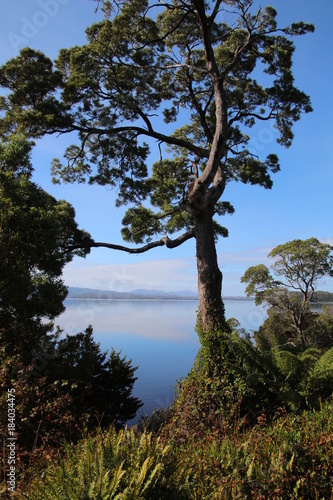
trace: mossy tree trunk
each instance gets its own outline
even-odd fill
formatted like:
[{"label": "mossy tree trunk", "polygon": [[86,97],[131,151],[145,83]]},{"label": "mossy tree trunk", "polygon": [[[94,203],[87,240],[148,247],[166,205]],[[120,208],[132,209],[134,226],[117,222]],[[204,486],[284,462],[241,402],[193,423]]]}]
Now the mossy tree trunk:
[{"label": "mossy tree trunk", "polygon": [[207,209],[207,211],[201,212],[197,215],[195,227],[196,241],[196,253],[198,277],[199,312],[198,325],[202,332],[205,333],[216,331],[225,322],[224,307],[222,300],[222,271],[219,269],[213,227],[213,209]]}]

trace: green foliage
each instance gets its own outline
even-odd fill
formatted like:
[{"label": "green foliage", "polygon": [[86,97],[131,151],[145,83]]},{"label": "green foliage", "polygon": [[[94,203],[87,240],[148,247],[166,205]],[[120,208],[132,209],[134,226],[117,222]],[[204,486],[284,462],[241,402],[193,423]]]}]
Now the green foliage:
[{"label": "green foliage", "polygon": [[246,293],[248,297],[255,295],[255,301],[256,305],[260,305],[264,301],[265,297],[265,291],[273,285],[275,284],[269,272],[268,268],[265,265],[261,264],[259,265],[250,267],[244,274],[240,281],[243,283],[249,283],[246,289]]},{"label": "green foliage", "polygon": [[66,391],[69,390],[73,403],[72,414],[80,418],[85,415],[87,428],[95,427],[97,422],[104,428],[112,423],[118,427],[124,425],[127,420],[131,420],[142,405],[139,400],[131,395],[136,378],[134,374],[138,367],[131,367],[131,360],[127,360],[112,349],[109,355],[100,351],[100,345],[93,340],[93,332],[92,327],[88,327],[84,332],[61,339],[57,343],[53,357],[48,367],[50,381],[60,384],[63,380],[66,385]]},{"label": "green foliage", "polygon": [[[302,348],[296,330],[293,325],[293,319],[290,313],[285,314],[282,310],[273,307],[268,310],[268,317],[253,336],[257,347],[262,350],[267,350],[271,349],[276,345],[282,350],[287,350],[293,353],[298,353]],[[308,347],[313,347],[319,349],[322,354],[333,346],[333,315],[330,306],[327,306],[318,313],[310,311],[304,323],[304,336]]]},{"label": "green foliage", "polygon": [[58,500],[68,498],[103,500],[112,499],[145,499],[168,498],[162,497],[164,489],[165,457],[169,450],[169,446],[164,445],[159,438],[153,438],[151,434],[144,433],[137,435],[133,429],[116,432],[112,426],[105,434],[100,434],[95,438],[90,437],[82,441],[75,447],[68,446],[64,457],[59,465],[52,466],[45,472],[44,477],[35,481],[27,492],[22,492],[21,498],[51,500]]},{"label": "green foliage", "polygon": [[282,281],[274,279],[271,275],[267,267],[263,264],[249,268],[245,273],[241,280],[244,283],[248,283],[246,291],[248,296],[255,295],[257,303],[261,303],[265,299],[270,305],[275,305],[273,291],[281,292],[290,289],[299,291],[307,304],[313,299],[315,287],[318,281],[325,276],[333,276],[333,247],[328,244],[321,243],[315,238],[311,238],[307,240],[294,240],[278,246],[273,249],[268,256],[275,259],[275,263],[272,267],[273,273],[278,277],[282,277]]},{"label": "green foliage", "polygon": [[203,436],[209,428],[213,432],[223,433],[236,426],[247,425],[261,413],[264,407],[271,410],[278,406],[278,370],[273,361],[258,351],[247,338],[241,338],[237,335],[224,330],[210,335],[203,335],[201,339],[202,345],[190,374],[185,379],[179,383],[177,396],[172,407],[170,429],[175,439],[182,441],[192,436]]},{"label": "green foliage", "polygon": [[94,433],[97,427],[105,428],[113,423],[118,430],[126,421],[132,419],[142,404],[139,400],[131,395],[136,378],[134,374],[137,368],[131,366],[131,360],[128,361],[112,349],[109,355],[100,351],[100,345],[93,340],[92,328],[88,327],[86,331],[75,335],[44,341],[44,350],[37,353],[35,359],[31,359],[31,364],[26,368],[17,358],[1,356],[0,373],[1,377],[0,394],[1,409],[0,416],[0,431],[5,436],[7,431],[7,390],[12,387],[15,391],[16,413],[16,429],[19,446],[17,450],[18,462],[17,473],[33,474],[37,466],[43,467],[58,451],[63,446],[64,440],[75,442],[80,439],[84,430]]},{"label": "green foliage", "polygon": [[0,143],[0,162],[2,166],[0,172],[0,338],[1,346],[6,348],[8,355],[19,354],[22,360],[26,361],[50,327],[44,320],[52,320],[63,311],[63,301],[67,294],[67,289],[64,285],[61,276],[64,265],[72,260],[74,254],[84,256],[89,250],[71,250],[71,247],[79,246],[90,237],[86,232],[78,229],[73,208],[70,204],[63,200],[58,201],[30,180],[32,169],[30,158],[32,144],[22,137],[13,135]]},{"label": "green foliage", "polygon": [[[322,401],[329,399],[333,393],[332,362],[332,349],[326,352],[314,347],[294,349],[278,345],[274,336],[269,338],[261,337],[260,345],[256,346],[248,335],[243,336],[238,332],[221,331],[210,335],[204,335],[201,339],[202,345],[193,368],[185,380],[179,383],[177,398],[172,406],[170,430],[176,440],[183,440],[193,436],[202,436],[208,428],[213,432],[227,432],[231,428],[251,425],[263,411],[270,417],[281,407],[294,411],[307,408],[318,408]],[[230,327],[235,323],[229,322]]]},{"label": "green foliage", "polygon": [[295,240],[276,247],[270,252],[269,256],[277,259],[273,267],[275,274],[279,276],[283,276],[289,283],[295,283],[298,279],[303,283],[309,282],[309,286],[311,287],[324,276],[333,276],[333,247],[328,244],[321,243],[315,238],[311,238],[307,240]]},{"label": "green foliage", "polygon": [[[231,498],[267,498],[275,500],[314,498],[330,498],[333,491],[333,469],[331,457],[333,450],[333,413],[331,404],[325,404],[317,412],[305,411],[297,415],[288,415],[282,410],[268,423],[265,413],[261,414],[252,428],[242,431],[236,428],[222,435],[207,429],[202,436],[190,436],[183,442],[172,439],[168,445],[163,444],[170,439],[169,433],[156,437],[145,432],[137,433],[132,429],[116,433],[113,428],[95,438],[87,437],[75,447],[68,446],[64,457],[57,463],[50,465],[46,471],[31,484],[27,485],[16,493],[16,498],[51,499],[81,498],[107,499],[119,498],[177,500]],[[177,430],[172,422],[173,430]]]},{"label": "green foliage", "polygon": [[333,310],[332,306],[326,306],[321,312],[314,317],[314,319],[308,327],[306,331],[306,336],[310,343],[314,346],[318,348],[323,352],[333,347]]},{"label": "green foliage", "polygon": [[272,268],[275,277],[271,275],[267,267],[263,264],[249,268],[241,279],[242,283],[248,283],[246,290],[247,296],[255,296],[256,304],[265,302],[274,308],[274,312],[280,311],[291,319],[290,323],[297,333],[299,342],[305,351],[307,344],[305,331],[312,319],[313,314],[310,307],[318,281],[325,276],[333,276],[333,249],[331,245],[322,243],[314,237],[307,240],[294,240],[277,246],[270,252],[269,257],[275,258],[275,262]]},{"label": "green foliage", "polygon": [[331,498],[333,490],[333,473],[331,455],[333,450],[332,431],[333,433],[332,405],[328,404],[317,412],[308,411],[297,415],[285,415],[283,411],[268,425],[265,413],[259,416],[253,428],[242,432],[237,428],[227,436],[211,433],[208,429],[203,437],[189,437],[186,442],[178,444],[171,449],[171,459],[175,465],[175,471],[171,478],[172,484],[176,484],[179,499],[205,498],[209,499],[226,498],[238,499],[251,498],[267,498],[277,500],[315,498]]},{"label": "green foliage", "polygon": [[[41,137],[52,132],[77,133],[77,141],[66,150],[63,161],[56,159],[53,163],[53,171],[56,181],[97,183],[118,188],[117,205],[131,203],[129,210],[123,221],[123,237],[136,243],[151,239],[152,235],[192,228],[195,214],[209,204],[214,207],[223,193],[225,184],[232,180],[272,187],[271,175],[279,170],[278,157],[272,153],[261,161],[251,149],[249,130],[262,120],[272,120],[279,133],[278,142],[288,147],[292,140],[292,126],[302,113],[311,111],[310,99],[295,86],[292,74],[293,37],[313,31],[313,25],[300,22],[279,30],[275,10],[269,7],[255,11],[249,2],[229,1],[206,4],[199,9],[193,1],[180,2],[176,0],[165,6],[158,6],[143,0],[124,0],[115,6],[109,2],[103,2],[105,19],[86,29],[87,41],[85,45],[61,50],[55,64],[40,52],[27,48],[1,68],[0,85],[9,91],[1,100],[0,134],[6,134],[10,131],[24,132],[28,137]],[[158,142],[161,158],[150,170],[147,166],[149,150],[144,138]],[[224,236],[228,233],[216,222],[214,234]],[[226,21],[220,22],[219,9],[225,9]],[[154,116],[163,116],[168,127]],[[200,207],[196,201],[199,197],[205,202]],[[184,112],[188,117],[187,124],[183,122]]]},{"label": "green foliage", "polygon": [[319,291],[315,292],[312,301],[312,303],[333,303],[333,293],[325,291],[317,290]]}]

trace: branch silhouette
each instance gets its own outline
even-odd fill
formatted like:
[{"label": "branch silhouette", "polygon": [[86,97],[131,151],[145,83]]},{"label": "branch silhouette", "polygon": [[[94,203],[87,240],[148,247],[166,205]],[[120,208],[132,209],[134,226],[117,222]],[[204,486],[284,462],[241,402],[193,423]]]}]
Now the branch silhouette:
[{"label": "branch silhouette", "polygon": [[175,239],[171,239],[167,236],[162,237],[161,239],[147,244],[141,247],[133,248],[121,245],[103,242],[96,242],[92,240],[82,242],[82,244],[78,245],[69,246],[65,251],[67,253],[78,249],[89,248],[96,248],[100,247],[109,248],[115,250],[123,251],[132,254],[138,254],[143,253],[157,247],[165,246],[170,249],[178,247],[186,241],[196,236],[194,228],[192,228]]}]

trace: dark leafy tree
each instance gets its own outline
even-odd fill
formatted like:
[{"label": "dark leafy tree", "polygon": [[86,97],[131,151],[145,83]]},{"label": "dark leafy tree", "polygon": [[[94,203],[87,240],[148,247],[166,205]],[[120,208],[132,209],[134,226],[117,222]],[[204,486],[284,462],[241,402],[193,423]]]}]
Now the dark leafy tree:
[{"label": "dark leafy tree", "polygon": [[79,418],[86,414],[90,419],[95,416],[93,424],[95,427],[97,422],[104,427],[113,423],[117,426],[122,426],[134,417],[142,404],[139,400],[131,395],[136,378],[134,374],[137,368],[131,366],[131,360],[127,360],[112,349],[108,358],[106,353],[100,352],[100,345],[94,341],[92,328],[88,327],[85,332],[72,336],[68,336],[58,342],[54,357],[50,364],[50,369],[55,380],[63,380],[70,390],[73,401],[73,411]]},{"label": "dark leafy tree", "polygon": [[[218,265],[215,243],[218,236],[227,236],[227,231],[215,218],[234,211],[230,203],[221,200],[227,184],[232,181],[254,184],[268,188],[272,186],[271,174],[280,170],[276,154],[269,154],[266,159],[259,159],[250,144],[250,130],[257,123],[273,121],[278,133],[278,143],[288,148],[293,140],[292,126],[302,113],[311,111],[310,99],[295,86],[292,71],[293,37],[314,31],[313,25],[297,21],[284,29],[277,26],[275,9],[271,7],[255,10],[252,0],[216,0],[208,4],[201,0],[176,0],[163,4],[150,4],[145,0],[123,0],[119,2],[102,2],[106,19],[86,29],[88,44],[61,50],[55,65],[43,53],[27,48],[1,68],[0,85],[7,89],[7,95],[0,100],[0,132],[19,131],[31,137],[41,137],[47,134],[77,132],[77,142],[66,149],[64,162],[53,161],[53,174],[57,181],[98,183],[118,188],[117,205],[131,204],[123,220],[122,233],[124,240],[145,246],[133,248],[108,243],[87,241],[85,248],[103,246],[135,253],[146,251],[157,246],[175,247],[194,237],[196,241],[200,322],[202,330],[206,332],[224,323],[224,310],[221,298],[222,275]],[[147,157],[154,143],[160,152],[160,158],[150,169]],[[171,240],[168,235],[175,233],[176,237]],[[156,234],[163,237],[154,241]]]},{"label": "dark leafy tree", "polygon": [[14,136],[0,143],[0,335],[1,345],[9,356],[18,354],[23,363],[30,364],[33,350],[40,346],[46,333],[50,331],[50,322],[64,310],[63,301],[67,294],[67,290],[61,278],[62,271],[65,264],[71,261],[74,255],[84,256],[89,249],[84,247],[77,250],[67,251],[69,245],[80,246],[89,236],[86,232],[79,230],[76,222],[74,209],[67,201],[58,201],[30,180],[32,169],[30,158],[31,145],[21,136]]},{"label": "dark leafy tree", "polygon": [[307,338],[310,340],[311,344],[320,349],[324,351],[328,350],[333,347],[333,305],[329,306],[326,306],[316,317],[315,321],[309,328],[306,333]]},{"label": "dark leafy tree", "polygon": [[[254,338],[256,345],[259,349],[270,350],[276,344],[280,349],[289,350],[293,353],[297,353],[301,346],[293,322],[292,315],[284,310],[273,307],[268,309],[268,317],[254,334]],[[308,347],[318,349],[323,353],[333,347],[333,311],[328,307],[324,307],[319,313],[310,311],[303,325],[304,329],[304,335]]]},{"label": "dark leafy tree", "polygon": [[246,271],[241,281],[248,284],[246,291],[247,295],[255,297],[256,305],[265,302],[274,308],[273,323],[278,319],[279,311],[285,314],[284,321],[290,319],[290,323],[297,335],[299,343],[304,351],[306,344],[305,331],[313,314],[310,307],[318,281],[326,276],[333,276],[333,249],[331,245],[322,243],[314,237],[306,240],[294,240],[277,246],[268,255],[276,260],[272,267],[273,275],[266,266],[262,264],[251,267]]},{"label": "dark leafy tree", "polygon": [[[109,358],[100,351],[100,346],[93,339],[91,326],[83,333],[61,339],[60,332],[52,333],[53,321],[64,309],[63,302],[68,292],[61,278],[63,267],[76,255],[84,256],[89,249],[83,244],[90,236],[76,226],[74,210],[69,203],[55,199],[31,181],[32,166],[30,160],[31,144],[23,136],[13,135],[0,142],[0,409],[0,433],[5,436],[8,429],[7,398],[9,389],[15,389],[16,429],[19,437],[17,451],[19,469],[35,460],[44,461],[54,453],[64,439],[75,440],[81,437],[84,428],[94,429],[98,426],[113,423],[119,427],[135,415],[142,402],[131,395],[136,378],[134,374],[137,369],[112,349]],[[9,466],[4,456],[4,470]],[[68,250],[77,245],[78,249]]]},{"label": "dark leafy tree", "polygon": [[[136,378],[134,374],[137,368],[131,366],[131,360],[127,360],[114,350],[108,355],[101,352],[99,344],[94,341],[92,328],[88,327],[84,332],[58,339],[45,338],[44,343],[48,348],[48,353],[43,352],[44,363],[31,363],[28,367],[24,367],[17,356],[7,357],[0,353],[0,433],[5,436],[8,429],[8,419],[7,406],[8,388],[15,390],[15,399],[18,467],[16,475],[21,476],[27,469],[27,464],[44,467],[51,457],[56,457],[65,442],[77,442],[85,431],[93,433],[100,427],[104,428],[111,424],[118,428],[123,427],[127,421],[133,418],[143,403],[131,395]],[[4,455],[4,471],[7,467],[7,455]]]}]

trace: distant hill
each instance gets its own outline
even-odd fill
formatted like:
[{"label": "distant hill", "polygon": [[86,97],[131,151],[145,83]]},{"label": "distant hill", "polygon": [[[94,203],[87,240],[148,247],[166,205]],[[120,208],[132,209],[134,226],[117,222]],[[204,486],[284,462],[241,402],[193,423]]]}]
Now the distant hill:
[{"label": "distant hill", "polygon": [[73,287],[69,287],[69,290],[67,298],[76,299],[89,299],[128,300],[141,300],[145,299],[154,300],[194,300],[198,298],[197,293],[190,291],[183,291],[172,293],[166,292],[162,290],[154,290],[138,289],[127,292],[121,292],[110,290],[102,290],[86,288]]}]

